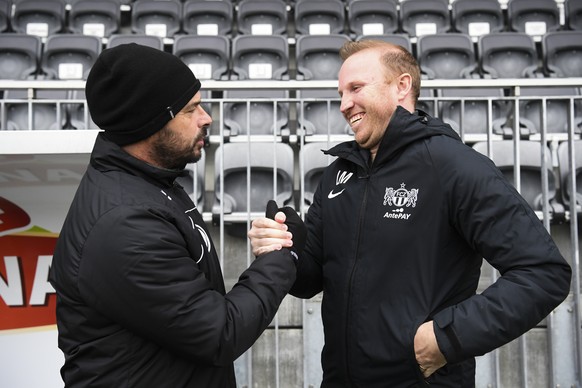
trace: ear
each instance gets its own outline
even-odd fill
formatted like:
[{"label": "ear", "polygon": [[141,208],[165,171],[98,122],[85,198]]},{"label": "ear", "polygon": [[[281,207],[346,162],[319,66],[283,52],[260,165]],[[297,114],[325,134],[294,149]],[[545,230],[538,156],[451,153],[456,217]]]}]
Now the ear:
[{"label": "ear", "polygon": [[398,78],[397,84],[398,92],[398,97],[399,101],[403,101],[408,98],[410,94],[412,89],[412,76],[408,73],[402,73]]}]

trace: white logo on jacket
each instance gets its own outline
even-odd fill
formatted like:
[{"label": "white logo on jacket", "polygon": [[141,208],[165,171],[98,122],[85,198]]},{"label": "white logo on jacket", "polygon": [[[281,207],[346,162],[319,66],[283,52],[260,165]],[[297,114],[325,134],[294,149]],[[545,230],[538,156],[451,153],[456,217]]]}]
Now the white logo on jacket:
[{"label": "white logo on jacket", "polygon": [[[203,243],[200,247],[201,248],[201,252],[200,256],[196,261],[197,265],[203,259],[205,251],[210,252],[211,250],[211,246],[210,239],[204,228],[194,222],[192,218],[188,215],[188,217],[190,220],[193,229],[198,231],[202,239]],[[192,208],[194,209],[190,209],[185,212],[186,214],[196,209],[197,208]]]},{"label": "white logo on jacket", "polygon": [[386,187],[383,205],[397,207],[396,208],[384,214],[384,218],[401,219],[408,220],[411,214],[407,213],[404,213],[404,207],[416,207],[416,202],[418,197],[419,189],[414,189],[406,190],[405,183],[401,183],[400,188],[395,190],[393,187]]},{"label": "white logo on jacket", "polygon": [[[336,176],[336,187],[339,186],[345,185],[349,179],[353,176],[352,172],[348,173],[347,171],[343,171],[339,170]],[[343,188],[339,191],[335,192],[333,188],[329,193],[327,198],[332,199],[338,196],[344,192],[345,188]]]}]

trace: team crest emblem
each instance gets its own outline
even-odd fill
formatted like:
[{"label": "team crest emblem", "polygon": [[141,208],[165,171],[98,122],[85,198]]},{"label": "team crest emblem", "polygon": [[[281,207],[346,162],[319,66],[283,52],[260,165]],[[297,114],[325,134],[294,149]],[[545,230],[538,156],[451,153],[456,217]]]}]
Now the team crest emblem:
[{"label": "team crest emblem", "polygon": [[415,207],[419,190],[420,189],[413,189],[407,190],[403,182],[398,190],[391,187],[386,188],[383,205],[386,206],[386,205],[400,207]]}]

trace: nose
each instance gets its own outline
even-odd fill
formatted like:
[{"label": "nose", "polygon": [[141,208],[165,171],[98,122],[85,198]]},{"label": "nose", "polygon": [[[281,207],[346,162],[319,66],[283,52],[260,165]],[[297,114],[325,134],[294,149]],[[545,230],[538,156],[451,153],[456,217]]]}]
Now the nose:
[{"label": "nose", "polygon": [[200,104],[199,109],[200,109],[202,113],[200,117],[200,122],[203,124],[199,126],[211,126],[209,125],[213,122],[212,118]]},{"label": "nose", "polygon": [[341,98],[341,100],[340,109],[341,113],[345,115],[348,110],[353,107],[353,102],[348,93],[344,93]]}]

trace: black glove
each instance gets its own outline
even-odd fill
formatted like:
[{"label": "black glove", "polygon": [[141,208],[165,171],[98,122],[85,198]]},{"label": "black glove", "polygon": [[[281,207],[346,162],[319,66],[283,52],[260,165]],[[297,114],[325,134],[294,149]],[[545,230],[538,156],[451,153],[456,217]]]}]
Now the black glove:
[{"label": "black glove", "polygon": [[307,231],[306,226],[295,210],[288,206],[280,208],[274,200],[269,200],[266,209],[266,217],[274,220],[275,214],[280,211],[284,213],[286,217],[285,223],[288,227],[288,231],[292,233],[293,246],[289,248],[296,261],[304,250]]}]

